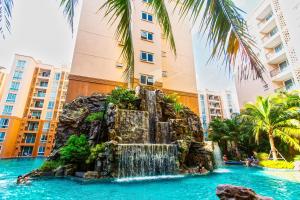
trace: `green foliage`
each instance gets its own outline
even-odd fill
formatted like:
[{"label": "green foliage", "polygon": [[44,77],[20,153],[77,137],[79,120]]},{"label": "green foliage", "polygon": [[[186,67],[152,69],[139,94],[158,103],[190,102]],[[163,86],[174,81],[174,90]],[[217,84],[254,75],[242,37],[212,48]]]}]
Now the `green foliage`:
[{"label": "green foliage", "polygon": [[266,153],[260,152],[262,153],[257,153],[257,155],[256,156],[259,161],[264,161],[269,159],[269,155],[270,154]]},{"label": "green foliage", "polygon": [[124,109],[130,109],[134,110],[137,109],[136,105],[136,101],[139,99],[135,96],[135,92],[132,90],[124,89],[120,87],[117,87],[117,88],[113,90],[111,94],[107,99],[108,102],[117,105],[119,108]]},{"label": "green foliage", "polygon": [[51,160],[49,161],[45,161],[39,169],[42,171],[47,172],[49,172],[57,168],[62,165],[63,165],[63,162],[61,161]]},{"label": "green foliage", "polygon": [[99,153],[103,153],[105,149],[105,146],[102,142],[101,144],[97,144],[96,146],[91,148],[90,150],[90,154],[87,160],[86,159],[86,163],[90,164],[91,163],[95,161]]},{"label": "green foliage", "polygon": [[97,120],[103,120],[104,118],[104,113],[105,112],[102,111],[98,112],[92,113],[87,116],[85,120],[85,122],[89,122],[89,123],[93,122]]},{"label": "green foliage", "polygon": [[180,114],[181,110],[182,111],[184,107],[184,105],[180,103],[177,103],[177,102],[173,104],[173,109],[174,107],[175,112],[177,115]]},{"label": "green foliage", "polygon": [[90,154],[90,149],[86,136],[84,135],[76,136],[78,135],[72,135],[67,141],[66,145],[60,149],[60,156],[61,160],[67,163],[80,163],[85,161]]},{"label": "green foliage", "polygon": [[296,155],[294,158],[294,161],[300,161],[300,155]]},{"label": "green foliage", "polygon": [[177,93],[174,93],[166,95],[163,97],[163,99],[166,103],[170,103],[175,104],[173,103],[178,103],[179,99],[179,97]]},{"label": "green foliage", "polygon": [[259,164],[260,166],[268,168],[283,169],[294,169],[294,164],[293,162],[281,161],[265,160],[264,161],[260,161]]}]

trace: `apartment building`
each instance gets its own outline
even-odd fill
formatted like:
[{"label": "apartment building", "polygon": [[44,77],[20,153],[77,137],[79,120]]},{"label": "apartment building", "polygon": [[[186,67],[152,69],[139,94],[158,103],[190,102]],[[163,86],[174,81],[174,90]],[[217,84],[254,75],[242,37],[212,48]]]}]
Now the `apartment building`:
[{"label": "apartment building", "polygon": [[[198,113],[198,100],[194,62],[191,31],[189,23],[179,19],[178,13],[173,13],[174,6],[166,1],[168,7],[177,49],[177,57],[175,57],[165,39],[152,11],[149,7],[148,0],[138,0],[133,2],[132,26],[135,63],[134,84],[149,86],[161,89],[168,93],[177,93],[180,97],[180,101]],[[86,96],[96,92],[107,93],[111,92],[116,86],[127,86],[126,82],[123,77],[125,67],[120,56],[122,49],[122,44],[115,39],[115,32],[116,24],[112,26],[107,22],[109,18],[104,18],[104,11],[97,12],[102,2],[98,0],[83,1],[78,31],[71,70],[69,78],[69,85],[67,97],[67,101],[71,101],[78,96]]]},{"label": "apartment building", "polygon": [[3,97],[0,104],[0,158],[45,156],[49,155],[52,149],[59,114],[62,112],[63,105],[65,101],[68,84],[68,69],[64,67],[56,67],[42,63],[29,56],[15,55],[11,70],[8,76],[3,93]]},{"label": "apartment building", "polygon": [[234,92],[230,90],[216,91],[211,91],[207,89],[199,92],[200,117],[201,118],[202,126],[206,137],[208,133],[208,128],[209,124],[213,119],[217,118],[226,119],[230,119],[234,113],[239,113],[239,106],[236,94],[234,94]]},{"label": "apartment building", "polygon": [[255,101],[256,96],[262,95],[263,96],[279,91],[290,91],[300,89],[300,38],[299,32],[300,30],[300,0],[263,0],[257,7],[248,17],[249,30],[256,40],[259,51],[257,53],[264,64],[267,72],[264,74],[265,82],[252,80],[237,83],[237,88],[241,107],[246,103],[250,101]]},{"label": "apartment building", "polygon": [[7,72],[6,74],[6,70],[5,68],[0,66],[0,101],[3,94],[3,91],[6,78]]}]

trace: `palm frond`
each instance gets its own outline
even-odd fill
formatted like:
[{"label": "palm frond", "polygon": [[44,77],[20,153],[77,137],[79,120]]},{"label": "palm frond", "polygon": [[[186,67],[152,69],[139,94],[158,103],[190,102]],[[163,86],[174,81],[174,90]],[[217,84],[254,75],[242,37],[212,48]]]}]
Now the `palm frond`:
[{"label": "palm frond", "polygon": [[71,28],[72,34],[74,31],[74,20],[75,12],[75,8],[78,3],[78,0],[61,0],[60,5],[62,8],[63,6],[63,12],[65,16],[66,16],[68,21]]},{"label": "palm frond", "polygon": [[106,2],[102,5],[100,9],[106,9],[105,12],[105,17],[109,17],[109,23],[113,24],[114,23],[118,20],[118,24],[117,26],[115,36],[116,34],[116,38],[123,46],[123,50],[122,48],[121,56],[126,65],[126,68],[124,72],[124,75],[125,79],[132,85],[129,87],[132,87],[134,76],[134,49],[133,45],[132,26],[131,22],[132,18],[132,9],[131,0],[106,0]]},{"label": "palm frond", "polygon": [[149,5],[153,8],[154,14],[162,30],[163,35],[169,43],[172,51],[173,51],[176,56],[176,49],[175,40],[173,35],[171,23],[167,9],[164,0],[152,0],[151,4]]},{"label": "palm frond", "polygon": [[0,36],[1,34],[4,40],[5,38],[5,33],[6,31],[9,32],[11,31],[11,24],[12,14],[13,4],[13,0],[0,0]]},{"label": "palm frond", "polygon": [[190,18],[194,23],[199,22],[200,24],[199,32],[207,32],[209,44],[212,46],[212,52],[209,61],[217,59],[223,58],[223,62],[230,72],[233,70],[232,67],[237,71],[239,80],[244,80],[249,78],[250,76],[254,79],[263,79],[263,72],[266,70],[253,50],[256,46],[254,41],[248,33],[247,25],[240,13],[243,12],[237,7],[236,7],[232,0],[184,0],[186,1],[176,0],[179,8],[183,17],[190,16]]},{"label": "palm frond", "polygon": [[284,142],[288,144],[296,150],[300,151],[300,148],[299,139],[291,137],[291,136],[281,131],[277,130],[275,131],[274,132],[275,136],[278,137]]}]

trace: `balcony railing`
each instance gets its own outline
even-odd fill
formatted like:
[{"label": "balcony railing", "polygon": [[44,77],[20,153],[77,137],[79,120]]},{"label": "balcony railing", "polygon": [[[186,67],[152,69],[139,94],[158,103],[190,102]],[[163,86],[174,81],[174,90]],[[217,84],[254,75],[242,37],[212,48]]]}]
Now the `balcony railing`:
[{"label": "balcony railing", "polygon": [[288,68],[289,70],[289,66],[284,67],[286,68],[282,68],[278,67],[270,72],[270,75],[272,78],[276,76],[285,71],[287,71]]}]

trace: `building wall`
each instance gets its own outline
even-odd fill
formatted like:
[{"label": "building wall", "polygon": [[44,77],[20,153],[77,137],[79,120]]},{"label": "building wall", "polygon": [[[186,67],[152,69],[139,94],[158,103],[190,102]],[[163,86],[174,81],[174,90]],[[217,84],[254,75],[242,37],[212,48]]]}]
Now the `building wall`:
[{"label": "building wall", "polygon": [[[199,110],[194,108],[199,107],[196,100],[197,96],[196,81],[194,65],[192,42],[189,23],[187,22],[178,22],[178,13],[170,14],[177,50],[177,57],[172,53],[169,46],[166,42],[158,25],[153,16],[153,22],[148,22],[141,19],[142,11],[152,13],[147,4],[141,0],[134,3],[133,20],[133,35],[135,55],[135,77],[138,85],[141,74],[152,76],[154,77],[155,85],[159,85],[166,90],[181,93],[183,102],[189,104],[195,111]],[[78,96],[83,95],[89,95],[95,92],[101,92],[108,93],[118,85],[126,86],[123,76],[124,67],[117,67],[123,64],[120,55],[122,47],[114,37],[115,29],[115,25],[109,25],[106,18],[104,18],[102,11],[96,12],[100,4],[98,0],[91,0],[89,1],[84,1],[81,14],[72,65],[70,76],[70,85],[68,91],[67,101],[72,100]],[[154,56],[154,63],[140,61],[140,51],[151,52]],[[153,41],[148,41],[141,39],[141,31],[143,30],[153,33]],[[168,4],[168,8],[170,11],[173,7]]]},{"label": "building wall", "polygon": [[[255,101],[256,96],[266,96],[278,91],[285,91],[300,90],[300,51],[299,44],[300,40],[299,31],[300,23],[299,19],[300,4],[300,0],[292,0],[288,3],[283,0],[263,0],[253,12],[249,15],[248,20],[249,30],[256,40],[258,48],[259,48],[257,52],[266,69],[264,74],[265,82],[258,80],[249,80],[241,83],[237,82],[237,87],[240,105],[241,107],[246,103]],[[286,61],[287,65],[283,62]],[[280,46],[282,43],[282,49]]]},{"label": "building wall", "polygon": [[[66,92],[68,85],[68,69],[64,67],[56,67],[42,63],[29,56],[16,55],[10,73],[6,82],[2,100],[0,104],[0,133],[5,133],[4,141],[0,144],[2,149],[0,153],[0,158],[4,158],[28,156],[48,156],[52,149],[59,114],[62,112],[62,107],[66,98]],[[16,94],[15,100],[8,103],[8,97],[12,94]],[[20,87],[13,89],[13,82],[18,82]],[[12,106],[12,110],[7,113],[7,106]],[[16,78],[16,73],[21,73],[20,78]],[[8,127],[2,124],[8,120]],[[31,148],[28,153],[24,153],[27,148]]]},{"label": "building wall", "polygon": [[0,66],[0,101],[3,94],[4,86],[6,79],[7,74],[5,70],[5,68]]}]

